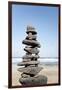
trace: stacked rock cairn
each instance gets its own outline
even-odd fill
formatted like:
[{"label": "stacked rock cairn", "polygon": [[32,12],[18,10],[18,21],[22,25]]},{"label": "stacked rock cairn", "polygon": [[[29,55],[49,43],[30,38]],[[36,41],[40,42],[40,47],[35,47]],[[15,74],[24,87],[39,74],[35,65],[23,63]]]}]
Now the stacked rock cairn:
[{"label": "stacked rock cairn", "polygon": [[37,85],[35,86],[39,85],[43,85],[47,84],[47,77],[42,75],[38,75],[38,73],[44,68],[40,67],[39,68],[39,63],[41,62],[38,61],[39,55],[38,56],[39,51],[38,48],[40,48],[40,45],[37,40],[37,32],[36,32],[34,27],[32,26],[27,26],[27,32],[26,30],[27,36],[28,37],[24,38],[26,39],[21,42],[27,46],[24,48],[24,51],[26,51],[26,55],[25,55],[21,58],[23,58],[23,61],[19,63],[18,62],[18,66],[25,66],[23,67],[18,68],[18,71],[22,72],[21,76],[19,80],[19,81],[22,85],[23,86],[33,86]]}]

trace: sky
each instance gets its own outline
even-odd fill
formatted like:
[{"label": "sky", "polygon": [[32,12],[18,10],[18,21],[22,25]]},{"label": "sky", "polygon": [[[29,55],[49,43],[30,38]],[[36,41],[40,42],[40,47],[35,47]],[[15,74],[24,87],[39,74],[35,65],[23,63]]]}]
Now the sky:
[{"label": "sky", "polygon": [[40,57],[58,57],[58,11],[59,11],[58,7],[44,6],[37,6],[21,5],[12,5],[12,57],[23,57],[21,56],[25,55],[25,51],[23,50],[25,46],[26,45],[22,44],[22,42],[26,37],[27,36],[26,31],[27,25],[31,25],[35,27],[37,32],[37,39],[41,46],[41,48],[39,48],[40,52],[39,53]]}]

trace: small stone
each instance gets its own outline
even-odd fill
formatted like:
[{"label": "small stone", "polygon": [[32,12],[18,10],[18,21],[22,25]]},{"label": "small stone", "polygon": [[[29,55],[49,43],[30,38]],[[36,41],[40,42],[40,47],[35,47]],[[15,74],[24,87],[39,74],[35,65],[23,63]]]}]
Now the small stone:
[{"label": "small stone", "polygon": [[30,26],[27,26],[27,30],[26,32],[28,35],[31,31],[32,34],[37,34],[37,32],[36,32],[34,27]]}]

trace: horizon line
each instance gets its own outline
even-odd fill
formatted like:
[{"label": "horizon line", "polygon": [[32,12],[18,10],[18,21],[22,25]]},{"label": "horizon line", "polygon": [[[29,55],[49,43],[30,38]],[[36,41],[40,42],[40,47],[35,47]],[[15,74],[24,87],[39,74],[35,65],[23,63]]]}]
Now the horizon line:
[{"label": "horizon line", "polygon": [[[39,57],[42,59],[58,59],[60,57]],[[14,58],[23,58],[21,57],[11,57]]]}]

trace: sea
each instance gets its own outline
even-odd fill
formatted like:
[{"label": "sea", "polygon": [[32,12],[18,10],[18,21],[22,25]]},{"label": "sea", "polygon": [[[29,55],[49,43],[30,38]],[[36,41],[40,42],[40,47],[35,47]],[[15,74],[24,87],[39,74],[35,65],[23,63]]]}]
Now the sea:
[{"label": "sea", "polygon": [[[46,59],[48,58],[44,58],[42,59],[38,59],[39,63],[40,61],[39,65],[43,65],[41,64],[46,65],[57,65],[59,61],[59,59],[57,58],[50,58]],[[18,63],[23,61],[23,59],[21,58],[12,58],[12,64],[18,64]]]}]

